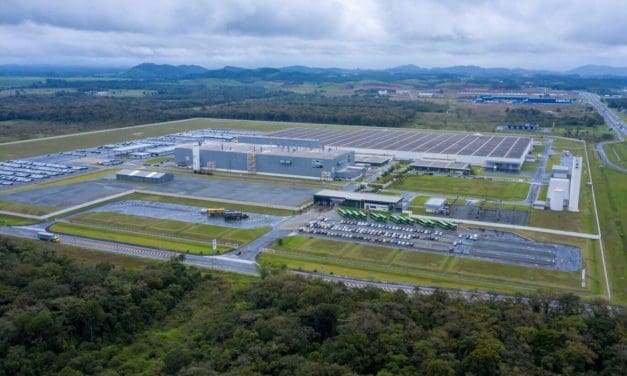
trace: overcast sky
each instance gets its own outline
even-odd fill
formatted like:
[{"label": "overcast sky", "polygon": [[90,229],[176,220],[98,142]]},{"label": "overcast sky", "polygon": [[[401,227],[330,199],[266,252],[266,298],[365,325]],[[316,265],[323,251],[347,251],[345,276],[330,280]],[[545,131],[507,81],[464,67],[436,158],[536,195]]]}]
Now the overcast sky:
[{"label": "overcast sky", "polygon": [[379,68],[410,64],[428,67],[439,66],[470,65],[558,69],[567,69],[586,64],[627,66],[627,3],[623,0],[380,0],[188,0],[0,0],[0,64],[41,64],[129,66],[144,62],[180,64],[197,64],[210,68],[232,65],[249,67],[294,65]]}]

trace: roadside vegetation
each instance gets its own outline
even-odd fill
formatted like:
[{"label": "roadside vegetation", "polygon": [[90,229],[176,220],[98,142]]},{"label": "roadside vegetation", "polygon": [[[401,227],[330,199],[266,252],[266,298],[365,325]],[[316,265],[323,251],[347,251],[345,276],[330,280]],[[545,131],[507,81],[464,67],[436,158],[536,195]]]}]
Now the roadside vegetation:
[{"label": "roadside vegetation", "polygon": [[438,291],[431,295],[392,293],[377,289],[350,289],[342,285],[283,273],[274,274],[272,266],[263,266],[261,279],[189,268],[175,260],[159,263],[110,254],[103,259],[101,253],[38,242],[0,238],[0,283],[3,300],[0,321],[5,329],[0,337],[0,374],[69,375],[90,374],[202,375],[225,374],[345,375],[495,374],[619,374],[624,370],[625,313],[610,310],[604,301],[595,301],[585,306],[572,294],[531,293],[528,302],[518,299],[494,300],[457,298]]}]

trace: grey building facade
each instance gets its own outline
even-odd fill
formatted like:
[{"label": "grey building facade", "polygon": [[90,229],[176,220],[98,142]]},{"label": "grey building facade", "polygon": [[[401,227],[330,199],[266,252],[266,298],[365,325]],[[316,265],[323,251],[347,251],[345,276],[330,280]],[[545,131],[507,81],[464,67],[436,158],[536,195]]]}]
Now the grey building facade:
[{"label": "grey building facade", "polygon": [[[238,143],[207,143],[199,146],[199,165],[201,169],[211,170],[211,169],[227,171],[291,176],[304,178],[321,179],[335,179],[340,171],[346,171],[348,167],[354,165],[355,152],[335,149],[330,150],[284,147],[254,145]],[[180,166],[193,166],[193,151],[194,145],[184,145],[175,149],[175,161]]]}]

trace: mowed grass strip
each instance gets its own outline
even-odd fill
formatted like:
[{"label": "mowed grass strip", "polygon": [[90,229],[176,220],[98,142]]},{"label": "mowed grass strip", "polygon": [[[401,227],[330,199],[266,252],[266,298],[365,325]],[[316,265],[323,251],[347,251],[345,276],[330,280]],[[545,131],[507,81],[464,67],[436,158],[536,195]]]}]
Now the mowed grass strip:
[{"label": "mowed grass strip", "polygon": [[0,210],[8,211],[11,212],[38,216],[43,215],[54,212],[56,209],[52,207],[43,206],[24,203],[12,201],[1,200],[2,196],[0,196]]},{"label": "mowed grass strip", "polygon": [[116,230],[71,223],[57,223],[50,227],[51,231],[59,233],[123,243],[153,248],[196,254],[207,255],[229,251],[229,247],[218,247],[217,251],[214,252],[210,244],[189,240],[181,240],[183,239],[171,240],[167,236],[147,235],[120,230]]},{"label": "mowed grass strip", "polygon": [[19,217],[12,216],[6,215],[0,215],[0,226],[20,226],[32,224],[37,222],[36,220]]},{"label": "mowed grass strip", "polygon": [[505,293],[511,293],[535,290],[541,288],[575,292],[592,297],[594,293],[590,290],[580,288],[579,273],[539,269],[513,265],[495,263],[453,256],[409,251],[398,249],[300,236],[282,238],[281,244],[273,244],[274,253],[262,253],[259,260],[285,264],[288,268],[335,274],[354,278],[451,288],[474,289]]},{"label": "mowed grass strip", "polygon": [[627,199],[627,175],[604,166],[595,150],[593,145],[589,145],[588,153],[591,165],[593,183],[595,190],[602,236],[605,252],[605,256],[612,293],[612,301],[623,305],[627,304],[627,259]]},{"label": "mowed grass strip", "polygon": [[429,192],[451,195],[457,195],[465,197],[484,198],[499,200],[525,200],[529,189],[529,184],[521,182],[510,182],[494,180],[441,176],[419,175],[408,175],[393,184],[390,188],[406,191],[421,192]]},{"label": "mowed grass strip", "polygon": [[159,236],[166,236],[205,242],[210,242],[214,239],[224,242],[235,243],[241,246],[255,239],[269,231],[267,227],[252,229],[243,229],[219,226],[192,223],[180,221],[169,220],[107,212],[92,212],[74,216],[69,220],[73,223],[92,225],[108,228],[142,232]]}]

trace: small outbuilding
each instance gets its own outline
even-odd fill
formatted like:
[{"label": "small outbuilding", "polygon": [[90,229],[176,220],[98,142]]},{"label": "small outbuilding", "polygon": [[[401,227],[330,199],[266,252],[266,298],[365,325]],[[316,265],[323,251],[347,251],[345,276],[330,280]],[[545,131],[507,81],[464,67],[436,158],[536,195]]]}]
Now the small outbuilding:
[{"label": "small outbuilding", "polygon": [[429,213],[435,213],[440,211],[444,209],[444,205],[446,204],[446,199],[444,198],[432,197],[434,198],[430,198],[425,202],[424,207],[426,212]]},{"label": "small outbuilding", "polygon": [[174,177],[173,174],[141,170],[129,170],[125,169],[120,171],[116,174],[116,179],[120,180],[136,182],[145,183],[165,183],[173,180]]}]

